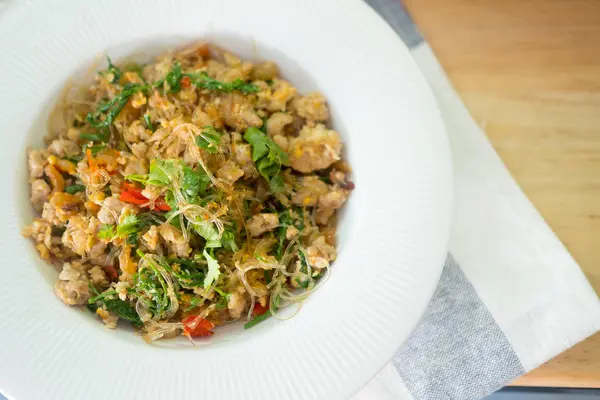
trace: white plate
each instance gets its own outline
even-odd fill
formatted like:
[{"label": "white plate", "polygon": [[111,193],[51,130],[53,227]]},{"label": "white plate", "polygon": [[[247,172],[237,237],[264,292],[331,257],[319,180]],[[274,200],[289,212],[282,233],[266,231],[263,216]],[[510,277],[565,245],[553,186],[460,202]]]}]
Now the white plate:
[{"label": "white plate", "polygon": [[[366,383],[394,353],[415,327],[436,285],[444,261],[450,219],[451,173],[445,130],[431,92],[399,38],[368,6],[357,0],[226,0],[137,0],[53,1],[20,1],[0,17],[0,175],[4,193],[0,201],[0,255],[0,391],[17,399],[267,399],[331,399],[348,397]],[[134,51],[156,49],[206,37],[249,58],[273,58],[301,92],[318,87],[330,102],[335,126],[345,138],[347,156],[354,169],[356,188],[347,206],[340,230],[340,254],[328,283],[307,300],[297,316],[285,322],[272,319],[249,330],[217,335],[211,344],[195,349],[178,342],[170,348],[148,345],[127,330],[109,331],[89,313],[64,306],[55,296],[51,287],[57,272],[40,260],[31,243],[20,236],[20,231],[34,216],[29,206],[25,147],[41,143],[48,109],[67,78],[107,49],[114,59]]]}]

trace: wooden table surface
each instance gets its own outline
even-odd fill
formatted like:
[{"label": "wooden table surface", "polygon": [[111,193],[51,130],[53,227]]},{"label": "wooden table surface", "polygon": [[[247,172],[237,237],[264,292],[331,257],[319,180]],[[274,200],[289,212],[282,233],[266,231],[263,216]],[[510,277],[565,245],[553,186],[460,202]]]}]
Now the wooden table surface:
[{"label": "wooden table surface", "polygon": [[[403,0],[406,6],[433,49],[472,115],[484,130],[515,179],[577,261],[596,290],[600,294],[600,0]],[[515,382],[520,385],[584,387],[600,387],[600,334],[597,334]]]}]

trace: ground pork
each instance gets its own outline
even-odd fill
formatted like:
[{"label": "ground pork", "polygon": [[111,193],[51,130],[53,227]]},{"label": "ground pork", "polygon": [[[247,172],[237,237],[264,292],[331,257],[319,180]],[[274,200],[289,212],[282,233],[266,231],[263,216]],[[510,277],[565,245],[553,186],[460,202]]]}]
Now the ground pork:
[{"label": "ground pork", "polygon": [[88,280],[85,271],[75,268],[71,263],[65,263],[54,286],[55,292],[60,299],[67,305],[81,305],[86,304],[90,296],[88,285]]},{"label": "ground pork", "polygon": [[280,111],[285,111],[287,104],[296,94],[296,88],[292,86],[288,81],[276,79],[270,90],[267,93],[269,94],[263,99],[266,100],[266,109],[271,112]]},{"label": "ground pork", "polygon": [[235,160],[241,168],[246,178],[252,178],[258,176],[258,173],[255,167],[251,156],[252,152],[250,144],[235,144],[233,148],[234,156]]},{"label": "ground pork", "polygon": [[50,153],[62,158],[65,157],[69,157],[73,156],[77,154],[81,151],[81,147],[76,143],[70,140],[62,139],[56,139],[49,145],[48,149]]},{"label": "ground pork", "polygon": [[327,243],[324,236],[319,236],[314,240],[306,250],[307,261],[311,266],[311,268],[320,269],[324,268],[331,262],[335,260],[336,256],[336,249],[332,246]]},{"label": "ground pork", "polygon": [[118,316],[111,312],[104,306],[101,307],[96,309],[96,314],[100,317],[107,328],[111,329],[115,329],[117,326],[118,318],[119,320]]},{"label": "ground pork", "polygon": [[244,287],[238,287],[237,290],[233,291],[229,297],[228,301],[228,305],[229,313],[232,318],[236,319],[240,317],[245,308],[247,303],[246,298],[244,294]]},{"label": "ground pork", "polygon": [[314,206],[318,203],[319,197],[327,193],[328,191],[328,185],[316,176],[305,176],[300,180],[295,193],[292,197],[292,203],[301,206]]},{"label": "ground pork", "polygon": [[118,257],[119,265],[120,268],[123,273],[121,277],[134,274],[137,270],[137,264],[132,257],[131,252],[131,246],[127,245],[124,245],[121,250]]},{"label": "ground pork", "polygon": [[105,199],[102,203],[102,207],[98,213],[98,219],[104,224],[115,224],[118,220],[118,218],[124,206],[124,205],[116,196],[112,196]]},{"label": "ground pork", "polygon": [[290,163],[293,169],[305,173],[311,172],[329,167],[332,163],[340,159],[340,154],[342,146],[340,135],[335,131],[327,129],[321,123],[314,127],[304,126],[300,132],[299,137],[295,138],[290,141],[289,152]]},{"label": "ground pork", "polygon": [[263,121],[256,113],[252,104],[242,94],[233,92],[222,95],[221,100],[219,103],[219,112],[225,124],[237,131],[244,131],[249,127],[260,127]]},{"label": "ground pork", "polygon": [[264,61],[266,62],[257,63],[254,67],[251,73],[251,78],[254,80],[261,80],[265,81],[272,80],[279,75],[279,68],[274,62],[270,61]]},{"label": "ground pork", "polygon": [[96,262],[103,263],[104,250],[107,244],[101,241],[97,238],[97,233],[101,224],[98,219],[94,217],[88,218],[78,215],[70,218],[66,226],[66,229],[62,236],[62,244],[80,256],[88,256]]},{"label": "ground pork", "polygon": [[226,181],[229,183],[232,183],[236,181],[244,175],[244,171],[237,166],[235,162],[229,161],[222,165],[220,169],[216,173],[217,177]]},{"label": "ground pork", "polygon": [[44,168],[47,163],[47,158],[49,154],[47,150],[28,150],[28,161],[30,174],[30,178],[33,179],[40,178],[44,173]]},{"label": "ground pork", "polygon": [[142,238],[144,241],[147,247],[152,251],[156,251],[158,247],[160,244],[160,240],[159,233],[157,227],[153,225],[150,228],[147,232],[143,234]]},{"label": "ground pork", "polygon": [[191,250],[189,243],[185,239],[180,231],[171,225],[167,223],[160,225],[159,230],[160,235],[165,241],[171,253],[175,254],[179,257],[186,257],[190,254]]},{"label": "ground pork", "polygon": [[331,191],[319,197],[317,210],[316,213],[316,222],[322,225],[326,225],[330,217],[334,214],[337,209],[341,208],[348,198],[348,191],[340,188],[336,188]]},{"label": "ground pork", "polygon": [[69,220],[69,219],[78,215],[82,209],[82,197],[78,195],[72,195],[68,193],[60,192],[56,192],[52,194],[49,200],[49,204],[53,207],[53,213],[60,221],[65,222]]},{"label": "ground pork", "polygon": [[293,122],[293,116],[286,113],[278,112],[272,114],[267,121],[266,129],[268,134],[272,137],[276,135],[282,135],[284,130],[285,126]]},{"label": "ground pork", "polygon": [[327,121],[329,118],[329,112],[326,100],[319,92],[313,92],[303,96],[299,96],[293,99],[291,103],[292,109],[300,116],[306,119],[314,121],[323,122]]},{"label": "ground pork", "polygon": [[44,203],[48,201],[50,196],[51,190],[50,186],[42,179],[37,179],[32,182],[31,187],[31,195],[30,199],[33,206],[35,210],[39,212],[43,210]]},{"label": "ground pork", "polygon": [[254,216],[247,221],[247,226],[252,236],[259,236],[264,233],[272,230],[276,228],[279,224],[279,218],[277,214],[269,213],[261,213]]}]

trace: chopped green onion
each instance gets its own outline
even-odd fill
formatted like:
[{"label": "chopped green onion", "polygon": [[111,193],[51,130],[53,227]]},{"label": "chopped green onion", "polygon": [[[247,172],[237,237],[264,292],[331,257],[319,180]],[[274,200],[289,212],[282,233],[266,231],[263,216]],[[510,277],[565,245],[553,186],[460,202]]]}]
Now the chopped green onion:
[{"label": "chopped green onion", "polygon": [[244,329],[248,329],[267,319],[272,316],[271,310],[264,313],[264,314],[257,316],[245,324],[244,325]]},{"label": "chopped green onion", "polygon": [[85,190],[86,189],[84,185],[78,184],[74,184],[76,185],[71,185],[66,187],[63,191],[69,194],[74,194]]}]

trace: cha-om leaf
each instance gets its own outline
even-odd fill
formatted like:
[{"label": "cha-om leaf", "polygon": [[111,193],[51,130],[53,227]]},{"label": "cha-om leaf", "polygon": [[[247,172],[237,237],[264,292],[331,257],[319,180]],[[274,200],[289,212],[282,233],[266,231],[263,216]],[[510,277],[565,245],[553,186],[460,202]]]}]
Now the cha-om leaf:
[{"label": "cha-om leaf", "polygon": [[261,90],[257,86],[251,83],[247,83],[241,79],[237,79],[230,83],[219,81],[211,77],[204,71],[198,73],[187,73],[184,75],[191,79],[190,80],[192,84],[201,89],[203,89],[224,92],[228,93],[234,91],[239,91],[244,94],[255,93]]},{"label": "cha-om leaf", "polygon": [[[96,133],[81,133],[79,136],[80,140],[83,140],[95,142],[106,142],[109,140],[110,136],[110,131],[105,129],[102,130]],[[106,147],[105,144],[104,147]]]},{"label": "cha-om leaf", "polygon": [[169,85],[169,92],[174,93],[178,93],[181,89],[181,80],[184,76],[179,62],[174,62],[172,68],[169,72],[165,77],[164,81]]},{"label": "cha-om leaf", "polygon": [[101,104],[97,108],[95,112],[92,112],[87,115],[86,120],[90,126],[100,129],[110,127],[116,118],[128,102],[131,96],[139,92],[145,92],[149,89],[149,85],[142,85],[134,83],[128,83],[123,87],[122,91],[111,100]]},{"label": "cha-om leaf", "polygon": [[135,307],[130,303],[117,298],[118,299],[107,299],[103,302],[108,311],[110,311],[117,315],[120,318],[128,321],[135,325],[141,325],[142,323],[140,318],[136,311]]},{"label": "cha-om leaf", "polygon": [[107,71],[113,75],[113,80],[112,78],[111,83],[117,83],[120,79],[122,75],[122,71],[119,68],[112,64],[111,58],[107,56],[108,67]]}]

